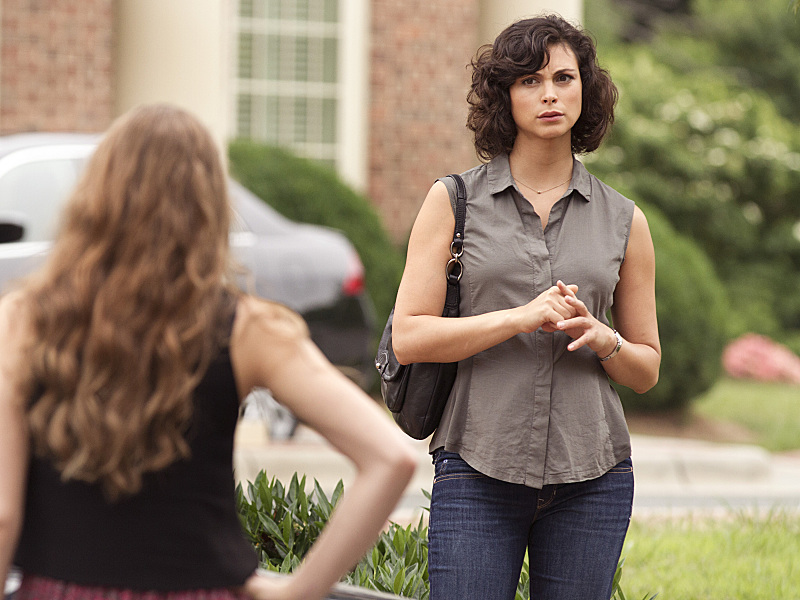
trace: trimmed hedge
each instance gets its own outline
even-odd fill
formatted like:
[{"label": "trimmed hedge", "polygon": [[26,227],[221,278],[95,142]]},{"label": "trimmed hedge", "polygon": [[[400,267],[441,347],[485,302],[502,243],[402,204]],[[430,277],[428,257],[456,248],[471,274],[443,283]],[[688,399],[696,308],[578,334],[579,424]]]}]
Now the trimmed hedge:
[{"label": "trimmed hedge", "polygon": [[706,255],[693,241],[677,232],[656,208],[641,206],[647,217],[655,249],[656,261],[656,301],[662,356],[659,383],[647,393],[640,395],[622,386],[616,386],[626,410],[633,412],[682,411],[697,397],[713,385],[721,372],[721,353],[729,337],[731,310],[725,290]]},{"label": "trimmed hedge", "polygon": [[377,212],[368,199],[352,190],[331,169],[310,160],[301,158],[284,149],[245,140],[236,140],[229,145],[229,167],[233,177],[284,216],[296,221],[321,225],[341,230],[354,245],[364,265],[366,288],[376,308],[376,321],[382,328],[394,303],[405,260],[404,253],[392,243],[382,224]]}]

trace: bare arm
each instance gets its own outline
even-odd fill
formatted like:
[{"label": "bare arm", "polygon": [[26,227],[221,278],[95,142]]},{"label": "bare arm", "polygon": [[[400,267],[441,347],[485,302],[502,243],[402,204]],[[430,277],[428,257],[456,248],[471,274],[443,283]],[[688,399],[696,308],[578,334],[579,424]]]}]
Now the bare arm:
[{"label": "bare arm", "polygon": [[254,386],[266,387],[302,421],[319,432],[356,465],[357,475],[334,512],[329,524],[293,577],[276,581],[255,576],[249,580],[245,590],[259,598],[322,599],[331,586],[354,565],[374,542],[413,474],[416,459],[410,445],[398,429],[374,401],[330,364],[307,336],[289,333],[282,336],[270,323],[270,306],[249,297],[240,301],[231,346],[232,358],[242,398]]},{"label": "bare arm", "polygon": [[3,341],[3,347],[0,353],[0,483],[0,568],[0,585],[5,582],[14,554],[22,523],[29,451],[25,411],[25,398],[20,380],[24,362],[22,354],[25,332],[21,325],[20,302],[6,296],[0,303],[0,337]]},{"label": "bare arm", "polygon": [[445,266],[450,257],[449,249],[455,223],[447,190],[443,183],[437,182],[430,190],[416,219],[409,241],[406,265],[396,300],[392,340],[394,352],[400,363],[423,362],[454,362],[466,358],[506,340],[521,332],[532,332],[548,322],[554,322],[575,314],[574,308],[568,305],[562,292],[555,285],[524,306],[454,319],[441,317],[446,295]]},{"label": "bare arm", "polygon": [[[650,231],[644,214],[636,206],[629,241],[624,261],[620,269],[620,278],[615,291],[612,313],[614,325],[625,341],[617,355],[601,363],[611,379],[620,384],[631,388],[638,393],[643,393],[652,388],[658,381],[661,353],[656,316],[655,289],[655,257]],[[612,330],[594,318],[575,295],[566,300],[577,309],[577,314],[575,318],[560,322],[557,326],[576,339],[568,347],[571,351],[586,344],[601,357],[609,356],[616,347],[617,342]]]}]

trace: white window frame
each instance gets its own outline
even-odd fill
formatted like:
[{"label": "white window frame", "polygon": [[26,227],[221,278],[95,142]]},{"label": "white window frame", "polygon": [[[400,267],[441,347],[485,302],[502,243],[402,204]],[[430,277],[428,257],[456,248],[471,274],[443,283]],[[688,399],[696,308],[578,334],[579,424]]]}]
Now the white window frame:
[{"label": "white window frame", "polygon": [[[313,98],[333,97],[337,100],[335,121],[336,135],[334,143],[301,143],[291,140],[289,134],[279,135],[277,143],[288,146],[299,155],[311,158],[334,161],[339,174],[347,183],[362,191],[367,187],[367,152],[369,37],[369,0],[338,0],[338,22],[330,24],[298,21],[270,21],[240,17],[239,0],[236,0],[233,22],[233,84],[231,110],[231,133],[239,136],[238,115],[240,94],[279,94],[286,97]],[[272,32],[285,34],[294,30],[298,33],[327,34],[338,39],[337,81],[332,83],[260,80],[239,78],[239,36],[244,30],[258,34]],[[251,122],[251,135],[258,139],[258,128],[266,125]],[[306,123],[320,132],[322,123]]]}]

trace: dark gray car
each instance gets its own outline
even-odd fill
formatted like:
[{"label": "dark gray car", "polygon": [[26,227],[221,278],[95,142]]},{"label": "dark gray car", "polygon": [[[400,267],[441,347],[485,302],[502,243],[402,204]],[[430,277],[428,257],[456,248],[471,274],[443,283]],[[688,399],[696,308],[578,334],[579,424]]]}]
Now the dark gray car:
[{"label": "dark gray car", "polygon": [[[230,191],[235,214],[230,239],[235,258],[250,274],[241,280],[242,287],[260,296],[283,303],[302,314],[308,323],[312,337],[329,359],[364,387],[373,373],[372,358],[373,309],[363,285],[363,267],[353,247],[343,234],[332,229],[293,222],[280,215],[236,182],[230,181]],[[39,265],[50,248],[62,206],[96,145],[99,137],[79,134],[33,133],[0,137],[0,290],[5,290],[10,282],[30,272]]]}]

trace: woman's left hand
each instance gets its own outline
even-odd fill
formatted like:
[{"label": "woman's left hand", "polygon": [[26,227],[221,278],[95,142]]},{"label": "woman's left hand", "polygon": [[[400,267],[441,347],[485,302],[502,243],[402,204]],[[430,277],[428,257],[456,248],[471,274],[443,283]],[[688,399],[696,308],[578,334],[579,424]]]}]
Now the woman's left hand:
[{"label": "woman's left hand", "polygon": [[570,351],[574,351],[581,347],[586,345],[600,357],[608,356],[613,352],[617,344],[617,339],[612,329],[594,317],[583,303],[570,288],[559,281],[558,285],[568,304],[576,309],[576,316],[565,320],[559,321],[554,325],[554,330],[563,331],[574,340],[566,347]]}]

